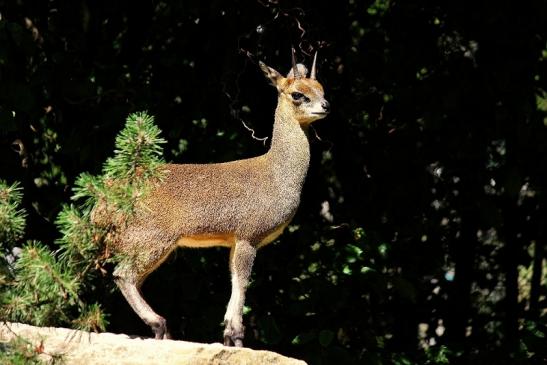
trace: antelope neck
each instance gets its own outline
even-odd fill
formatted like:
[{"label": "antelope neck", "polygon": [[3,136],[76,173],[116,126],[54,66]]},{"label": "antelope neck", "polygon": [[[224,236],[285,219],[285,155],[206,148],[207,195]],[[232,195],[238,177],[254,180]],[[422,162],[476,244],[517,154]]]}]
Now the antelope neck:
[{"label": "antelope neck", "polygon": [[306,133],[302,128],[297,120],[284,110],[282,106],[278,105],[276,110],[272,138],[271,147],[267,154],[270,159],[275,169],[274,174],[281,179],[289,183],[294,183],[301,186],[308,170],[310,158],[310,148],[308,139]]}]

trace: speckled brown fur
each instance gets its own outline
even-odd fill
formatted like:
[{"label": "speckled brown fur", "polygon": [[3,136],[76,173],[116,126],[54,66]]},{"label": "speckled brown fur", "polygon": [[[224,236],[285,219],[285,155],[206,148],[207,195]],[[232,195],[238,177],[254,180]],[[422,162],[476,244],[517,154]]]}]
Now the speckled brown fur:
[{"label": "speckled brown fur", "polygon": [[[286,78],[262,63],[260,67],[278,90],[278,105],[276,109],[271,146],[267,153],[257,157],[224,163],[200,164],[166,164],[163,179],[149,194],[142,207],[124,229],[118,232],[111,247],[125,258],[117,266],[114,273],[117,284],[133,309],[153,330],[157,338],[169,338],[164,319],[153,311],[142,297],[138,289],[149,273],[156,269],[176,246],[198,247],[225,246],[231,248],[230,265],[232,276],[232,293],[225,317],[225,344],[241,346],[243,335],[242,314],[245,292],[257,247],[270,243],[279,235],[293,217],[299,204],[300,196],[310,159],[309,144],[306,133],[308,124],[325,116],[328,111],[328,104],[324,99],[322,86],[314,79],[305,78],[306,68],[302,65],[297,65],[303,78],[294,78],[292,71]],[[98,206],[94,212],[95,222],[107,221]],[[296,100],[295,93],[305,94],[306,99]]]}]

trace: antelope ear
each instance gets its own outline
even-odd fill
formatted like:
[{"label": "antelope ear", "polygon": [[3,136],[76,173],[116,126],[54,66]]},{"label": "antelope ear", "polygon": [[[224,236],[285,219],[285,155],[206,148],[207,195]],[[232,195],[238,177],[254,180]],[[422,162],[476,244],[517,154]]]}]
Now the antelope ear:
[{"label": "antelope ear", "polygon": [[265,76],[270,80],[271,84],[277,88],[279,92],[280,91],[286,79],[279,72],[263,63],[264,62],[259,62],[259,65]]}]

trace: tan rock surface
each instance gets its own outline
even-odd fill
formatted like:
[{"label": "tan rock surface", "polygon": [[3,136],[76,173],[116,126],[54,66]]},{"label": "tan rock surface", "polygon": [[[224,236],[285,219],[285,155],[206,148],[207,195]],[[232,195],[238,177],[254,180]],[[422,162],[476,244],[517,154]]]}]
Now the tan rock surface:
[{"label": "tan rock surface", "polygon": [[[128,365],[176,364],[181,365],[237,364],[248,365],[262,364],[289,365],[306,365],[303,361],[283,356],[273,352],[255,350],[244,348],[225,347],[219,343],[205,344],[180,341],[133,338],[122,334],[102,333],[98,334],[61,328],[47,327],[37,327],[16,323],[1,323],[0,328],[0,342],[8,342],[18,335],[30,341],[37,346],[43,340],[43,352],[47,354],[63,354],[64,363],[68,365],[109,365],[113,364]],[[45,354],[44,361],[48,358]]]}]

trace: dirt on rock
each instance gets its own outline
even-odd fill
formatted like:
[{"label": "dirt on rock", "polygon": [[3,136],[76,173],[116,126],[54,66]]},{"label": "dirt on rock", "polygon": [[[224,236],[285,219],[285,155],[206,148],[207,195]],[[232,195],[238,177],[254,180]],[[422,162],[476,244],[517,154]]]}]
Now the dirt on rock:
[{"label": "dirt on rock", "polygon": [[0,323],[0,342],[9,342],[19,337],[23,338],[33,346],[41,346],[42,358],[46,363],[52,359],[52,355],[62,355],[61,363],[69,365],[109,365],[113,364],[124,365],[178,364],[206,365],[235,364],[247,365],[264,364],[287,365],[306,365],[304,361],[283,356],[273,352],[243,348],[226,347],[219,343],[208,344],[196,343],[182,341],[133,338],[123,334],[103,333],[91,333],[63,328],[45,327],[38,327],[17,323]]}]

